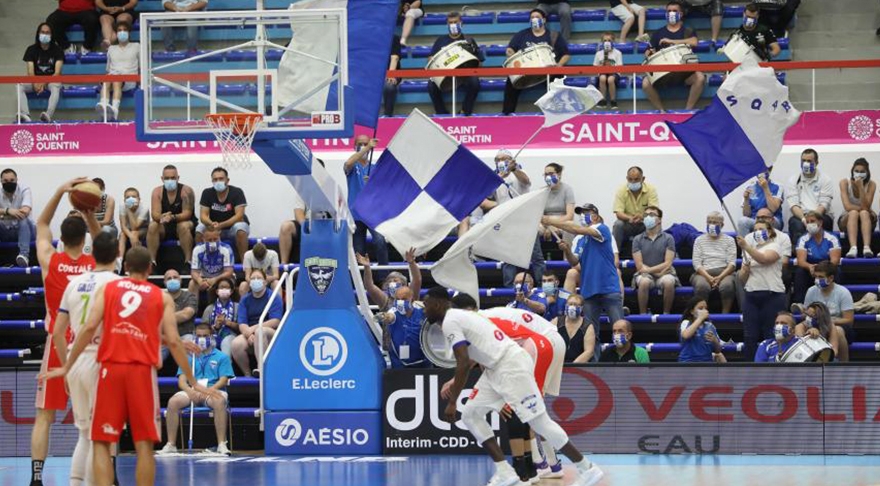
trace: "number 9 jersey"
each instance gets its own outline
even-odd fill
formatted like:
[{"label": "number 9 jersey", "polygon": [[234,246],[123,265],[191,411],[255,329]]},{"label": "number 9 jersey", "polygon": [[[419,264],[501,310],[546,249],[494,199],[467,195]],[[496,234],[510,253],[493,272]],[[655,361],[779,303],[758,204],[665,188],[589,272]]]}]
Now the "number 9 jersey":
[{"label": "number 9 jersey", "polygon": [[104,305],[103,332],[97,358],[100,363],[137,363],[157,367],[161,366],[160,349],[160,332],[164,310],[162,290],[148,282],[125,278],[107,283],[104,292]]}]

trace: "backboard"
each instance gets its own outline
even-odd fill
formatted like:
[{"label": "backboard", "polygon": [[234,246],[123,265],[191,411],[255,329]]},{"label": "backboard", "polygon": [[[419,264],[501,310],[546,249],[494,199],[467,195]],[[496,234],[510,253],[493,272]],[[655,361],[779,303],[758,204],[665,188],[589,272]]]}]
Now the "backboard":
[{"label": "backboard", "polygon": [[141,84],[136,95],[138,140],[146,141],[214,140],[214,135],[203,117],[215,113],[260,113],[268,123],[255,135],[257,140],[349,137],[353,131],[348,73],[347,19],[345,9],[294,9],[284,10],[144,13],[140,15]]}]

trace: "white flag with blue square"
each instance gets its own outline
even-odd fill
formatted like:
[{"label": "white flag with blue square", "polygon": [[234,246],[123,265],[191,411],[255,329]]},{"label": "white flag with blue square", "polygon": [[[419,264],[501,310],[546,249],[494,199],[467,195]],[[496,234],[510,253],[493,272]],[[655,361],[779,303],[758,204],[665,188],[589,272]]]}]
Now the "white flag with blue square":
[{"label": "white flag with blue square", "polygon": [[489,167],[420,111],[414,109],[380,157],[370,179],[353,204],[353,211],[361,221],[380,233],[402,254],[412,248],[416,248],[416,254],[423,254],[441,242],[456,225],[467,216],[491,193],[504,182]]}]

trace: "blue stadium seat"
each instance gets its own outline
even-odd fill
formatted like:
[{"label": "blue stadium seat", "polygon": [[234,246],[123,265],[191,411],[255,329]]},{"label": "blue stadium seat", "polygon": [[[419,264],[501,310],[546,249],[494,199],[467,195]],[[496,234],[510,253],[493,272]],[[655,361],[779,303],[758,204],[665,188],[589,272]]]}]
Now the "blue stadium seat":
[{"label": "blue stadium seat", "polygon": [[0,359],[18,359],[23,358],[31,354],[31,349],[0,349]]},{"label": "blue stadium seat", "polygon": [[497,13],[497,23],[501,24],[508,23],[514,23],[527,24],[529,21],[529,11],[503,11]]},{"label": "blue stadium seat", "polygon": [[431,53],[431,46],[414,46],[409,49],[411,58],[426,58],[430,57]]},{"label": "blue stadium seat", "polygon": [[107,54],[103,52],[90,52],[79,57],[79,62],[82,64],[106,64],[107,60]]}]

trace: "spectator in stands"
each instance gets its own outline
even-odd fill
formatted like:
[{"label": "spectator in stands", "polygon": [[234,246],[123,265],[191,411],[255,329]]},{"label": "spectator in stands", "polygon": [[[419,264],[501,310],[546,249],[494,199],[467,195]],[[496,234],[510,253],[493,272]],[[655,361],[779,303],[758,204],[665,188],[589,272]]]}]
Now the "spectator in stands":
[{"label": "spectator in stands", "polygon": [[[383,97],[384,115],[389,117],[394,115],[394,108],[398,92],[399,85],[401,78],[387,77],[383,90]],[[390,54],[388,71],[394,71],[400,69],[400,58],[402,57],[400,40],[400,36],[394,35],[392,41],[391,54]]]},{"label": "spectator in stands", "polygon": [[743,263],[738,275],[744,286],[745,296],[741,302],[743,325],[744,347],[744,356],[746,360],[753,360],[758,342],[773,337],[773,326],[776,314],[780,311],[785,310],[786,302],[785,286],[782,279],[782,254],[775,230],[769,222],[759,221],[755,223],[754,232],[744,237],[737,237],[737,244],[743,251]]},{"label": "spectator in stands", "polygon": [[[35,42],[27,48],[22,60],[26,63],[26,75],[31,76],[45,76],[48,81],[54,77],[61,76],[64,62],[64,52],[52,39],[53,28],[47,23],[43,23],[38,26],[35,36]],[[39,95],[48,90],[50,94],[46,111],[41,113],[40,120],[47,123],[51,123],[59,101],[62,86],[60,82],[50,82],[46,83],[17,83],[18,97],[18,111],[17,118],[20,123],[26,123],[31,122],[27,93],[33,93]]]},{"label": "spectator in stands", "polygon": [[635,40],[638,42],[647,42],[650,38],[645,32],[646,12],[643,7],[630,0],[610,0],[611,12],[623,23],[621,29],[619,42],[624,43],[637,16],[638,20],[638,35]]},{"label": "spectator in stands", "polygon": [[[121,21],[116,25],[118,44],[109,46],[107,53],[107,73],[111,75],[131,75],[139,73],[140,44],[129,42],[130,38],[131,24]],[[129,91],[137,87],[137,82],[106,82],[102,84],[101,97],[99,102],[95,109],[110,121],[117,121],[123,92]],[[112,83],[112,100],[110,102],[111,90]]]},{"label": "spectator in stands", "polygon": [[821,216],[821,223],[826,231],[833,231],[833,222],[831,210],[834,189],[832,180],[823,173],[818,170],[819,156],[814,149],[808,148],[801,153],[801,169],[800,174],[791,178],[785,190],[786,200],[790,210],[791,214],[788,224],[791,241],[798,242],[806,232],[806,212],[815,211]]},{"label": "spectator in stands", "polygon": [[[546,185],[550,187],[550,192],[546,203],[542,220],[542,224],[573,222],[574,218],[576,203],[572,186],[562,181],[564,167],[557,163],[550,163],[545,166],[544,171],[544,181]],[[555,235],[546,226],[543,231],[543,237],[544,241],[552,241]],[[571,241],[570,237],[565,240]]]},{"label": "spectator in stands", "polygon": [[160,241],[164,239],[178,239],[186,262],[191,261],[193,248],[193,231],[196,218],[194,208],[195,201],[194,190],[189,186],[179,183],[179,174],[177,168],[173,165],[166,165],[163,169],[161,179],[163,184],[153,189],[151,196],[151,221],[148,229],[147,244],[155,267]]},{"label": "spectator in stands", "polygon": [[526,272],[517,273],[514,283],[514,289],[515,291],[514,300],[507,305],[512,308],[526,310],[539,315],[543,315],[546,311],[547,301],[546,296],[541,289],[535,288],[533,276]]},{"label": "spectator in stands", "polygon": [[263,332],[262,350],[266,350],[283,316],[282,302],[278,296],[270,301],[271,293],[265,283],[265,276],[261,269],[254,269],[249,284],[250,292],[241,299],[237,319],[240,334],[233,339],[231,346],[232,357],[245,376],[250,376],[254,374],[250,366],[249,354],[254,354],[260,325],[259,320],[264,310],[268,305],[268,311],[262,324]]},{"label": "spectator in stands", "polygon": [[422,279],[419,267],[415,260],[415,249],[411,248],[404,257],[409,267],[411,283],[407,281],[406,277],[399,272],[390,272],[386,277],[381,288],[375,285],[368,255],[356,254],[357,263],[365,268],[363,279],[365,289],[370,300],[382,310],[389,310],[393,305],[397,290],[403,287],[409,287],[413,295],[420,295]]},{"label": "spectator in stands", "polygon": [[780,38],[787,36],[787,30],[795,17],[796,11],[802,0],[787,0],[781,9],[765,9],[763,13],[759,18],[759,22],[772,30],[776,37]]},{"label": "spectator in stands", "polygon": [[722,344],[719,339],[716,328],[709,319],[708,305],[706,300],[695,295],[688,302],[683,313],[680,325],[680,341],[681,347],[678,359],[679,362],[726,362],[722,352]]},{"label": "spectator in stands", "polygon": [[568,0],[540,0],[536,6],[536,8],[540,9],[547,14],[547,20],[549,20],[549,16],[554,14],[558,15],[559,19],[561,35],[565,39],[571,39],[572,29],[572,10]]},{"label": "spectator in stands", "polygon": [[596,349],[597,341],[596,326],[583,316],[583,297],[577,294],[573,294],[568,297],[562,314],[554,317],[550,323],[555,324],[566,345],[565,363],[585,363],[597,361],[599,354]]},{"label": "spectator in stands", "polygon": [[[206,9],[208,5],[208,0],[164,0],[163,5],[166,12],[188,12],[201,11]],[[199,34],[197,25],[190,25],[185,28],[186,32],[185,36],[186,40],[187,51],[191,53],[197,51],[197,46]],[[169,27],[163,27],[161,30],[162,38],[165,50],[171,52],[176,51],[175,42],[175,28]]]},{"label": "spectator in stands", "polygon": [[[614,47],[614,37],[612,32],[605,32],[602,36],[601,41],[594,57],[593,65],[606,67],[623,66],[623,59],[621,51]],[[600,74],[597,79],[598,88],[604,98],[596,105],[601,108],[611,107],[611,109],[617,110],[618,106],[616,100],[616,92],[619,76],[614,73],[609,74]]]},{"label": "spectator in stands", "polygon": [[655,206],[650,206],[644,211],[643,219],[646,231],[636,236],[633,242],[633,255],[636,271],[633,280],[633,287],[637,289],[639,310],[640,314],[646,314],[648,310],[649,292],[655,288],[660,288],[663,296],[663,314],[669,314],[671,310],[675,295],[675,289],[680,283],[673,264],[675,256],[675,243],[673,237],[662,230],[662,210]]},{"label": "spectator in stands", "polygon": [[[431,50],[432,57],[451,43],[464,40],[469,43],[480,62],[484,61],[484,57],[476,41],[471,37],[466,37],[462,31],[462,20],[459,12],[454,11],[447,14],[447,22],[448,34],[440,36],[435,40]],[[461,111],[466,117],[473,114],[474,107],[480,88],[480,77],[472,76],[470,77],[456,77],[457,99],[462,100],[461,92],[464,93]],[[435,114],[443,115],[450,114],[443,99],[443,91],[432,81],[428,81],[428,91],[434,107]]]},{"label": "spectator in stands", "polygon": [[803,321],[795,327],[795,332],[797,336],[805,339],[817,339],[821,337],[828,341],[833,350],[836,360],[842,362],[849,362],[849,351],[847,342],[843,330],[834,325],[832,318],[825,304],[821,302],[813,302],[806,308]]},{"label": "spectator in stands", "polygon": [[119,238],[119,254],[123,256],[128,244],[132,247],[141,246],[141,242],[146,238],[150,219],[150,213],[148,208],[142,204],[138,190],[133,187],[128,187],[124,193],[124,204],[120,206],[119,215],[119,226],[121,234]]},{"label": "spectator in stands", "polygon": [[118,24],[125,23],[131,26],[134,22],[136,15],[135,9],[139,0],[95,0],[95,3],[98,8],[100,24],[103,36],[102,47],[106,49],[117,42],[118,38],[117,33]]},{"label": "spectator in stands", "polygon": [[[88,232],[86,233],[82,251],[83,254],[92,255],[93,238],[101,233],[101,227],[94,215],[94,211],[84,211],[72,210],[68,212],[67,217],[74,217],[84,220],[88,228]],[[59,239],[56,244],[56,252],[65,252],[65,245],[63,240]]]},{"label": "spectator in stands", "polygon": [[[559,247],[563,252],[564,259],[569,262],[571,268],[567,271],[563,287],[568,293],[576,293],[576,288],[580,285],[581,277],[581,271],[580,260],[585,243],[581,241],[585,235],[577,234],[570,245],[563,240],[559,240]],[[623,300],[624,294],[624,288],[620,266],[619,256],[617,244],[612,234],[610,239],[611,243],[611,248],[614,255],[614,265],[617,271],[621,297]],[[586,219],[585,210],[585,205],[575,209],[576,213],[581,219],[579,222],[581,226],[589,226]],[[628,309],[624,306],[624,315],[628,315]],[[604,219],[600,215],[599,222],[604,224]]]},{"label": "spectator in stands", "polygon": [[557,317],[564,315],[567,299],[569,294],[563,290],[560,292],[559,278],[552,272],[542,275],[542,290],[546,297],[547,302],[545,312],[543,316],[546,320],[551,321]]},{"label": "spectator in stands", "polygon": [[35,226],[30,217],[33,205],[31,189],[23,184],[19,183],[16,171],[11,168],[6,168],[0,174],[0,182],[2,182],[2,197],[0,197],[0,242],[18,242],[18,254],[15,261],[17,267],[29,267],[30,247],[35,235]]},{"label": "spectator in stands", "polygon": [[877,214],[873,211],[872,207],[876,191],[876,182],[871,180],[871,176],[869,164],[865,158],[859,158],[853,164],[850,178],[841,180],[839,184],[841,200],[845,211],[838,220],[838,226],[841,231],[845,231],[850,248],[846,255],[847,258],[857,258],[858,237],[861,236],[863,245],[862,254],[864,258],[870,258],[874,256],[870,246],[873,230],[877,223]]},{"label": "spectator in stands", "polygon": [[[354,202],[369,180],[373,164],[370,159],[373,150],[378,143],[377,139],[371,139],[364,135],[359,135],[355,140],[355,151],[344,164],[343,168],[347,181],[349,207],[353,207]],[[367,245],[366,238],[368,227],[359,217],[356,211],[352,210],[356,226],[353,238],[353,245],[355,252],[363,255],[367,255]],[[388,265],[388,247],[384,236],[374,230],[370,230],[377,259],[380,265]]]},{"label": "spectator in stands", "polygon": [[216,453],[228,455],[231,453],[226,445],[228,396],[225,389],[229,381],[235,377],[229,356],[216,349],[216,344],[209,325],[202,323],[195,330],[195,342],[202,351],[194,359],[193,374],[198,381],[206,380],[206,386],[219,392],[220,398],[208,397],[197,392],[190,386],[179,368],[177,374],[180,391],[169,399],[166,411],[166,425],[167,441],[165,445],[157,454],[169,454],[177,452],[176,439],[179,429],[180,415],[181,411],[192,405],[199,407],[207,407],[212,410],[217,440]]},{"label": "spectator in stands", "polygon": [[238,259],[242,259],[248,248],[249,220],[245,212],[247,204],[246,196],[241,188],[229,184],[228,171],[222,167],[216,167],[211,173],[212,187],[204,189],[201,195],[199,204],[200,210],[200,223],[196,227],[196,242],[201,241],[207,227],[217,228],[221,234],[221,239],[235,241],[236,255]]},{"label": "spectator in stands", "polygon": [[816,264],[829,259],[835,265],[839,265],[842,251],[838,240],[836,236],[822,228],[822,215],[814,211],[809,211],[806,216],[808,234],[803,235],[798,241],[796,249],[797,261],[797,266],[794,271],[794,276],[792,302],[798,303],[803,302],[807,290],[815,277],[814,273]]},{"label": "spectator in stands", "polygon": [[621,363],[649,363],[650,361],[647,351],[641,347],[633,344],[633,331],[631,322],[625,319],[621,319],[614,322],[612,326],[612,340],[614,345],[603,351],[599,360],[600,362]]},{"label": "spectator in stands", "polygon": [[602,221],[596,206],[589,203],[577,208],[577,212],[586,218],[583,226],[569,221],[563,222],[547,222],[570,233],[584,236],[577,243],[573,251],[565,244],[560,243],[566,258],[573,265],[579,265],[580,273],[580,294],[584,300],[584,314],[589,322],[599,329],[600,315],[603,309],[613,323],[624,317],[622,289],[622,282],[618,273],[611,232]]},{"label": "spectator in stands", "polygon": [[[782,278],[785,285],[790,284],[790,263],[792,256],[792,244],[788,234],[780,230],[776,230],[774,241],[778,244],[780,258],[782,265]],[[756,214],[756,222],[763,222],[775,228],[777,220],[773,215],[768,208],[761,208]],[[745,300],[744,282],[738,275],[734,282],[736,287],[737,299],[741,309]]]},{"label": "spectator in stands", "polygon": [[[666,15],[667,25],[651,34],[650,48],[645,53],[647,59],[659,50],[676,45],[686,45],[692,49],[698,45],[698,39],[696,31],[683,25],[684,14],[682,4],[677,0],[673,0],[666,5]],[[690,89],[685,109],[693,110],[701,95],[706,82],[706,76],[701,72],[695,72],[684,81]],[[645,76],[642,83],[642,87],[649,100],[656,109],[665,112],[664,106],[657,90],[653,85],[649,77]]]},{"label": "spectator in stands", "polygon": [[624,244],[631,238],[646,231],[642,218],[644,211],[650,206],[659,206],[659,200],[657,192],[654,186],[646,182],[642,169],[636,165],[628,169],[626,175],[626,184],[620,187],[616,193],[613,208],[616,220],[612,228],[612,234],[618,246],[618,250],[622,253]]},{"label": "spectator in stands", "polygon": [[737,33],[742,37],[744,41],[754,48],[755,53],[765,61],[769,61],[780,54],[781,49],[776,36],[772,30],[758,22],[760,8],[755,4],[750,2],[745,8],[742,26],[737,29]]},{"label": "spectator in stands", "polygon": [[203,241],[194,249],[191,264],[191,280],[189,286],[189,290],[198,296],[203,291],[208,293],[210,302],[214,292],[210,291],[215,288],[218,281],[222,278],[234,279],[234,254],[230,246],[220,241],[220,231],[214,227],[207,227],[204,232]]},{"label": "spectator in stands", "polygon": [[390,310],[381,314],[383,326],[383,347],[389,352],[392,368],[419,368],[430,367],[430,363],[425,358],[421,345],[421,327],[424,320],[424,306],[415,302],[414,294],[409,287],[401,287],[396,290],[394,297],[394,303]]},{"label": "spectator in stands", "polygon": [[717,42],[721,29],[724,11],[723,1],[719,0],[681,0],[682,6],[685,6],[685,15],[689,15],[691,11],[699,11],[710,16],[711,36],[713,44]]},{"label": "spectator in stands", "polygon": [[792,314],[786,311],[780,311],[776,317],[773,333],[775,337],[762,341],[759,345],[754,360],[756,362],[779,362],[787,351],[801,339],[795,335],[795,327],[796,323]]},{"label": "spectator in stands", "polygon": [[[166,290],[173,300],[175,305],[175,316],[178,328],[178,332],[182,339],[192,341],[194,330],[195,318],[198,308],[197,294],[183,288],[180,274],[175,269],[168,269],[164,275],[164,284]],[[161,348],[161,354],[163,363],[169,357],[170,351],[163,345]]]},{"label": "spectator in stands", "polygon": [[406,46],[407,44],[408,38],[414,26],[416,20],[425,14],[421,8],[422,4],[422,0],[401,0],[400,16],[403,18],[400,40],[401,45]]},{"label": "spectator in stands", "polygon": [[706,234],[699,236],[694,243],[692,261],[695,272],[691,277],[691,283],[694,288],[694,296],[707,300],[711,291],[717,290],[721,296],[723,313],[730,313],[734,303],[735,295],[734,274],[736,270],[736,242],[732,237],[722,233],[724,218],[721,213],[714,211],[707,216]]},{"label": "spectator in stands", "polygon": [[47,17],[46,21],[51,27],[51,34],[54,41],[62,50],[75,55],[76,49],[67,38],[67,30],[73,25],[81,25],[84,32],[84,42],[79,51],[80,55],[89,53],[97,44],[100,24],[94,0],[58,0],[58,8]]},{"label": "spectator in stands", "polygon": [[835,327],[842,330],[847,343],[855,343],[854,318],[854,304],[851,292],[845,287],[835,282],[838,271],[837,265],[829,261],[822,261],[816,265],[814,272],[815,278],[815,284],[808,289],[803,304],[807,306],[817,301],[825,305]]},{"label": "spectator in stands", "polygon": [[766,208],[773,217],[773,225],[776,230],[783,230],[783,216],[782,203],[784,199],[784,191],[782,186],[771,181],[770,177],[772,170],[772,165],[765,173],[759,174],[755,182],[746,189],[743,195],[742,214],[737,226],[737,234],[743,237],[753,231],[753,227],[759,211]]},{"label": "spectator in stands", "polygon": [[[292,262],[292,250],[302,234],[303,228],[306,221],[306,207],[304,202],[298,194],[294,194],[295,200],[293,206],[294,219],[288,221],[284,221],[281,226],[279,232],[279,247],[280,265],[286,265]],[[299,262],[299,252],[297,251],[297,256],[296,261]]]},{"label": "spectator in stands", "polygon": [[216,286],[216,300],[206,308],[202,316],[202,322],[210,326],[221,351],[231,357],[231,342],[238,334],[238,324],[236,320],[238,315],[239,303],[235,300],[233,279],[224,277],[218,280]]},{"label": "spectator in stands", "polygon": [[[551,31],[546,28],[546,12],[538,7],[530,11],[530,27],[515,34],[507,46],[506,53],[508,58],[518,52],[530,47],[543,44],[548,45],[553,49],[556,62],[556,66],[564,66],[570,60],[567,39],[555,31]],[[502,111],[505,116],[515,113],[521,90],[514,87],[508,76],[506,80]]]},{"label": "spectator in stands", "polygon": [[250,250],[246,252],[242,261],[245,278],[241,283],[239,287],[239,295],[246,295],[249,291],[249,283],[251,274],[254,269],[262,269],[266,279],[266,284],[270,289],[274,289],[277,285],[280,277],[279,268],[279,257],[277,252],[267,248],[265,244],[260,241]]},{"label": "spectator in stands", "polygon": [[99,187],[101,191],[101,203],[95,211],[95,216],[101,226],[102,231],[109,233],[115,237],[119,234],[116,226],[114,217],[115,213],[115,198],[106,193],[104,180],[100,178],[94,178],[93,180]]}]

